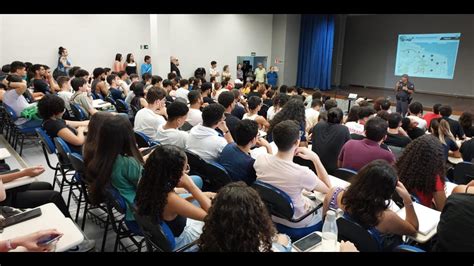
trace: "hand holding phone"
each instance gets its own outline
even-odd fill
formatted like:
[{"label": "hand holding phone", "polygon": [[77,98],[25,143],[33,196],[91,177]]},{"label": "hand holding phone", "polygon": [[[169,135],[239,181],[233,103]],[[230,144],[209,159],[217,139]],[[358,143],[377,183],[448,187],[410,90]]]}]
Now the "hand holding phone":
[{"label": "hand holding phone", "polygon": [[42,237],[37,240],[37,245],[40,246],[46,246],[50,245],[59,240],[62,236],[62,234],[57,234],[56,233],[52,234],[46,235]]}]

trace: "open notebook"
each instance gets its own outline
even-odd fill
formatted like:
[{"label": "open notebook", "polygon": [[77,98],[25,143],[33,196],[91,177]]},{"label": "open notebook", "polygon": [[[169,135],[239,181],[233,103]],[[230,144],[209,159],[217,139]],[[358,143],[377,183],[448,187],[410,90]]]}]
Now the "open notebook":
[{"label": "open notebook", "polygon": [[[418,218],[419,226],[418,232],[424,235],[426,235],[430,232],[438,225],[440,218],[440,214],[442,213],[433,209],[429,208],[417,203],[413,203],[414,208]],[[402,219],[405,219],[405,208],[401,208],[397,213]]]}]

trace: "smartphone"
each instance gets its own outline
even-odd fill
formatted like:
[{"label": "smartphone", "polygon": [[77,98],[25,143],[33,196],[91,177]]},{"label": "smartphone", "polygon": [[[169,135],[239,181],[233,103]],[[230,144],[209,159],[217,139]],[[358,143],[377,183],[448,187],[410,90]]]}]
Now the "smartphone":
[{"label": "smartphone", "polygon": [[41,238],[37,241],[37,245],[40,246],[47,246],[51,244],[60,239],[62,235],[58,234],[50,234],[52,235],[48,235]]},{"label": "smartphone", "polygon": [[159,144],[155,144],[157,145],[154,145],[146,149],[141,152],[143,157],[144,156],[145,156],[149,154],[156,148],[161,145]]},{"label": "smartphone", "polygon": [[0,227],[3,228],[22,222],[28,220],[32,219],[41,215],[42,213],[40,208],[37,208],[32,210],[24,212],[8,217],[0,221]]},{"label": "smartphone", "polygon": [[322,239],[320,235],[315,232],[312,233],[300,239],[292,244],[292,245],[297,251],[304,252],[308,251],[312,249],[320,244]]}]

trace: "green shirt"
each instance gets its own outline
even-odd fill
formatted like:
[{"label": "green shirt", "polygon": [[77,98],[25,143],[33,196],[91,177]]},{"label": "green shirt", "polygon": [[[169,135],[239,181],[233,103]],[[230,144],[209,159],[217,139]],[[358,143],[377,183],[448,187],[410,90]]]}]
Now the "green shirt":
[{"label": "green shirt", "polygon": [[266,71],[263,67],[262,69],[258,68],[254,70],[256,71],[255,72],[256,78],[255,76],[255,81],[260,82],[265,82],[265,77]]},{"label": "green shirt", "polygon": [[138,182],[142,174],[143,167],[138,160],[132,157],[119,155],[114,163],[112,173],[112,179],[111,183],[119,192],[124,198],[127,204],[126,220],[131,221],[135,220],[132,212],[130,206],[134,203]]}]

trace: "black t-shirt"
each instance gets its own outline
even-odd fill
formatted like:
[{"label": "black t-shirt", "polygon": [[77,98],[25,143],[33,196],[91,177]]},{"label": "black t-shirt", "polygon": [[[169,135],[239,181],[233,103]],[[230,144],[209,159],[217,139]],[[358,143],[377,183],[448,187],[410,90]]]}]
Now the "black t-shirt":
[{"label": "black t-shirt", "polygon": [[444,120],[448,121],[449,125],[450,125],[450,129],[454,137],[461,139],[464,135],[464,133],[463,129],[458,121],[452,119],[447,117],[443,117]]},{"label": "black t-shirt", "polygon": [[387,137],[384,143],[390,146],[402,147],[403,148],[407,146],[411,141],[412,140],[408,137],[397,134],[395,134],[387,133]]},{"label": "black t-shirt", "polygon": [[237,104],[233,110],[232,110],[231,114],[240,119],[242,119],[244,114],[245,114],[245,109],[242,107],[238,105]]},{"label": "black t-shirt", "polygon": [[320,158],[322,163],[327,171],[330,173],[337,169],[337,162],[339,153],[343,146],[347,141],[351,139],[349,131],[347,127],[343,125],[337,124],[328,123],[324,121],[321,121],[315,125],[313,129],[312,142],[312,150],[317,153]]},{"label": "black t-shirt", "polygon": [[471,137],[471,139],[474,135],[474,126],[472,126],[468,128],[464,128],[463,130],[466,136],[467,137]]},{"label": "black t-shirt", "polygon": [[225,121],[227,126],[230,131],[233,138],[235,141],[236,136],[236,132],[235,134],[237,124],[239,123],[240,119],[233,115],[228,113],[225,113],[226,118]]},{"label": "black t-shirt", "polygon": [[[48,120],[44,120],[42,126],[43,128],[51,139],[58,137],[58,133],[64,128],[68,128],[74,135],[77,135],[77,130],[71,127],[67,126],[65,121],[61,119],[54,120],[52,119],[46,119]],[[80,147],[82,146],[76,146],[69,143],[67,143],[71,149],[75,152],[81,153],[82,148]]]},{"label": "black t-shirt", "polygon": [[35,92],[41,92],[45,94],[51,92],[50,89],[49,85],[42,79],[34,79],[33,84],[34,93]]},{"label": "black t-shirt", "polygon": [[413,140],[424,135],[425,135],[425,131],[417,127],[413,128],[412,128],[408,130],[407,129],[407,133],[412,140]]},{"label": "black t-shirt", "polygon": [[449,252],[470,252],[474,251],[474,194],[458,193],[450,195],[448,198],[441,214],[437,229],[437,242],[434,247],[434,251]]},{"label": "black t-shirt", "polygon": [[179,78],[181,78],[181,76],[179,68],[173,63],[171,63],[171,72],[175,71],[176,72],[176,76]]},{"label": "black t-shirt", "polygon": [[216,102],[210,97],[206,97],[208,96],[204,97],[203,98],[204,103],[212,104]]},{"label": "black t-shirt", "polygon": [[470,139],[472,140],[466,141],[461,145],[460,151],[462,155],[463,160],[466,161],[471,162],[474,158],[474,139]]}]

